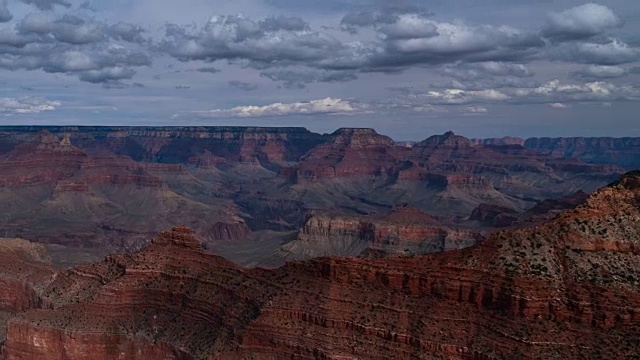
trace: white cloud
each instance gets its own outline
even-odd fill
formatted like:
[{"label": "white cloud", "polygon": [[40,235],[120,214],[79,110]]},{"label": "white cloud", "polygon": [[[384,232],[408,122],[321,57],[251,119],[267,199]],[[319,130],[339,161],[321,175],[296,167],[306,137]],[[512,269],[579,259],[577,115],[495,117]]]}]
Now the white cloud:
[{"label": "white cloud", "polygon": [[21,98],[0,98],[0,114],[31,114],[54,110],[63,104],[59,101],[54,101],[39,97],[23,97]]},{"label": "white cloud", "polygon": [[476,102],[487,102],[504,101],[509,99],[509,96],[502,92],[494,89],[475,90],[470,91],[459,89],[446,89],[441,91],[429,91],[424,95],[428,101],[434,104],[449,104],[453,105],[458,104],[466,104]]},{"label": "white cloud", "polygon": [[565,104],[561,103],[552,103],[548,105],[555,109],[565,109],[569,107]]},{"label": "white cloud", "polygon": [[192,113],[202,117],[221,118],[243,118],[256,117],[279,116],[304,115],[338,114],[336,113],[346,114],[358,112],[360,107],[340,99],[329,98],[319,100],[315,100],[308,102],[288,103],[290,104],[276,103],[264,106],[240,106],[229,109],[219,109],[207,111],[197,111]]},{"label": "white cloud", "polygon": [[464,110],[469,113],[479,114],[480,113],[487,113],[488,111],[489,110],[485,107],[479,106],[472,106],[464,108],[466,109]]},{"label": "white cloud", "polygon": [[637,99],[639,94],[637,89],[630,86],[619,86],[611,83],[600,81],[592,82],[581,84],[564,84],[555,78],[538,87],[525,89],[519,89],[515,91],[514,95],[519,98],[526,99],[528,98],[534,102],[536,98],[543,99],[547,99],[552,102],[580,101],[600,101],[623,100],[630,100]]},{"label": "white cloud", "polygon": [[544,83],[528,87],[506,88],[498,90],[490,88],[477,90],[464,90],[460,88],[452,88],[441,90],[435,90],[419,93],[411,93],[398,96],[393,100],[398,104],[410,104],[414,109],[418,108],[422,111],[429,110],[439,105],[469,105],[460,110],[472,113],[483,113],[489,110],[483,105],[496,103],[511,104],[548,104],[554,108],[558,108],[573,103],[628,101],[640,100],[640,89],[629,85],[619,85],[603,81],[598,81],[579,83],[564,83],[557,79],[553,79]]},{"label": "white cloud", "polygon": [[601,33],[608,29],[617,27],[622,25],[622,21],[618,17],[611,9],[605,6],[593,3],[588,3],[557,13],[552,13],[549,17],[549,23],[546,32],[550,37],[565,38],[581,38],[593,36]]}]

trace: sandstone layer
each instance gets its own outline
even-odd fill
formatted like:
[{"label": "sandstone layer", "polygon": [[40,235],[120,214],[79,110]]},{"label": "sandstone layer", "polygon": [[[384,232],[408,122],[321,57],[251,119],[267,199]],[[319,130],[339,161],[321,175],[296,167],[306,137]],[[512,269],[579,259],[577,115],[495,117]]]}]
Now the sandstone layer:
[{"label": "sandstone layer", "polygon": [[[236,242],[244,244],[271,232],[268,242],[301,229],[311,214],[358,216],[386,213],[404,203],[435,216],[446,228],[457,229],[482,203],[522,212],[544,200],[561,198],[579,191],[590,192],[616,179],[621,169],[610,164],[587,164],[574,157],[558,158],[556,154],[528,149],[512,141],[479,143],[450,132],[430,137],[409,147],[400,145],[372,129],[340,129],[330,134],[317,134],[301,128],[212,127],[0,127],[0,213],[0,234],[71,248],[91,248],[100,251],[136,251],[164,229],[176,226],[189,226],[208,249]],[[628,157],[633,153],[632,148],[624,148]]]},{"label": "sandstone layer", "polygon": [[199,242],[188,229],[177,228],[158,237],[148,247],[134,254],[109,256],[104,262],[59,273],[54,280],[36,291],[39,301],[31,309],[9,319],[5,352],[6,359],[139,359],[152,357],[180,359],[378,359],[401,358],[424,359],[477,359],[634,358],[640,350],[640,261],[640,174],[630,174],[591,195],[583,204],[542,225],[498,232],[474,247],[437,254],[391,259],[321,258],[304,262],[292,262],[276,270],[244,269],[201,249]]}]

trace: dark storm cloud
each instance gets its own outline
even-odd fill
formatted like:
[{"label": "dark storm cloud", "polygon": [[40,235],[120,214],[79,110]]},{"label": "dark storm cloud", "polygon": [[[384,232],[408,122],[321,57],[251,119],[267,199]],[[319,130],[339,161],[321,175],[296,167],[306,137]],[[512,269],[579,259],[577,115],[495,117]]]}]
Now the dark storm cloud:
[{"label": "dark storm cloud", "polygon": [[593,3],[588,3],[564,11],[550,14],[548,22],[542,33],[547,37],[556,40],[564,41],[567,40],[584,39],[599,35],[612,28],[621,26],[622,22],[618,16],[609,8],[605,6]]},{"label": "dark storm cloud", "polygon": [[13,18],[13,16],[9,10],[7,6],[7,0],[0,0],[0,23],[10,22]]},{"label": "dark storm cloud", "polygon": [[62,6],[67,8],[71,7],[71,3],[67,1],[63,0],[19,0],[22,2],[28,4],[33,5],[39,9],[42,10],[51,10],[57,5]]},{"label": "dark storm cloud", "polygon": [[233,81],[229,81],[228,84],[232,87],[239,89],[243,91],[252,91],[257,89],[258,85],[246,82],[234,80]]}]

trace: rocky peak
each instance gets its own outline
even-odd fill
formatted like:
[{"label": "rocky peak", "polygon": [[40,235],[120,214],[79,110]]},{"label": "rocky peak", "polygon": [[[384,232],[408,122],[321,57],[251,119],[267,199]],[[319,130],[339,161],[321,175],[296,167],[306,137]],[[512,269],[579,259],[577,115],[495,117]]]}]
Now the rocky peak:
[{"label": "rocky peak", "polygon": [[635,170],[637,171],[632,171],[622,175],[620,179],[609,186],[613,187],[621,187],[629,190],[640,191],[640,170]]},{"label": "rocky peak", "polygon": [[378,134],[374,129],[368,128],[340,128],[330,135],[332,143],[346,145],[354,147],[364,147],[380,145],[387,146],[394,146],[395,142],[390,138],[386,136]]},{"label": "rocky peak", "polygon": [[442,135],[438,135],[432,136],[416,145],[416,147],[433,147],[437,146],[446,147],[458,148],[463,147],[467,147],[471,146],[471,141],[463,136],[456,135],[453,131],[449,131]]},{"label": "rocky peak", "polygon": [[[15,147],[7,156],[9,160],[18,161],[49,158],[54,157],[57,159],[75,159],[85,157],[86,153],[71,144],[69,137],[67,136],[61,140],[56,135],[51,133],[47,130],[43,129],[31,137],[31,139]],[[64,158],[59,156],[64,154]]]},{"label": "rocky peak", "polygon": [[383,217],[386,221],[398,223],[420,223],[426,225],[440,225],[439,221],[434,218],[428,214],[412,206],[407,204],[403,204],[395,207],[387,214]]},{"label": "rocky peak", "polygon": [[152,244],[156,245],[173,246],[191,249],[201,249],[202,247],[200,242],[195,236],[191,229],[184,227],[174,227],[172,230],[163,232],[157,237],[152,240]]},{"label": "rocky peak", "polygon": [[74,152],[81,153],[82,151],[71,144],[70,140],[69,135],[65,135],[61,141],[56,135],[51,133],[47,130],[43,129],[34,136],[32,141],[24,145],[29,147],[33,150],[40,152]]}]

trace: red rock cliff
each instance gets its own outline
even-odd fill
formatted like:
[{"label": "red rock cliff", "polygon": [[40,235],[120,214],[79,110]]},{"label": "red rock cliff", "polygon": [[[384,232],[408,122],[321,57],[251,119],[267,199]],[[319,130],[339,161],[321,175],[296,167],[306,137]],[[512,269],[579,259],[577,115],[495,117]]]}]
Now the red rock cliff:
[{"label": "red rock cliff", "polygon": [[[305,359],[358,358],[377,359],[400,358],[435,359],[592,358],[624,359],[639,353],[640,272],[637,250],[640,246],[640,177],[630,175],[591,196],[586,203],[536,227],[499,232],[473,248],[432,255],[395,259],[322,258],[307,262],[294,262],[275,270],[245,270],[199,249],[198,242],[185,228],[164,234],[139,254],[110,256],[104,263],[75,270],[57,277],[42,295],[56,309],[28,311],[9,321],[6,348],[7,359],[45,359],[53,351],[62,351],[66,359],[86,359],[87,350],[108,359],[116,343],[122,358],[134,359],[138,350],[156,356],[225,359],[251,358],[260,359],[300,358]],[[157,345],[149,349],[145,340]]]}]

